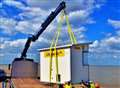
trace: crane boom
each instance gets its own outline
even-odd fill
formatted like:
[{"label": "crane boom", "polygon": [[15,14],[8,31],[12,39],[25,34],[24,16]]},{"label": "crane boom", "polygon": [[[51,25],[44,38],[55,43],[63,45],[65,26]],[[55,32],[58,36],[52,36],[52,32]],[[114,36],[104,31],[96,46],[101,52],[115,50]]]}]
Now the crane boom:
[{"label": "crane boom", "polygon": [[43,32],[54,19],[61,11],[61,10],[65,9],[66,6],[64,1],[62,1],[59,5],[55,10],[56,11],[51,12],[51,13],[43,23],[42,22],[41,28],[38,32],[37,34],[33,35],[30,37],[28,39],[25,45],[22,53],[21,54],[21,59],[25,59],[26,57],[27,50],[29,49],[31,42],[35,42]]}]

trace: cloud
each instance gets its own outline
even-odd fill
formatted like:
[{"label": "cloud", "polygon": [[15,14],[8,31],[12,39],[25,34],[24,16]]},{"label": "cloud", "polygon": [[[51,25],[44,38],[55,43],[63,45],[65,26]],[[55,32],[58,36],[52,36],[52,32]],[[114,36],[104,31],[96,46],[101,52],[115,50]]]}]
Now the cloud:
[{"label": "cloud", "polygon": [[[32,34],[38,30],[39,30],[41,23],[44,22],[44,21],[51,11],[50,10],[56,7],[60,2],[61,1],[55,0],[51,2],[52,1],[31,0],[27,0],[27,2],[28,6],[24,6],[21,2],[12,0],[5,0],[4,3],[6,3],[8,5],[14,6],[20,8],[20,7],[24,8],[22,12],[15,16],[16,17],[22,19],[19,21],[17,21],[11,18],[12,19],[6,18],[1,18],[7,20],[10,22],[3,21],[5,22],[3,26],[3,24],[0,24],[0,25],[6,34],[8,31],[8,35],[9,34],[14,32],[12,30],[16,31],[15,33],[19,32],[24,33],[28,33]],[[95,23],[95,22],[90,16],[90,15],[93,11],[94,3],[97,3],[93,0],[87,0],[89,1],[80,0],[76,0],[73,2],[68,0],[66,2],[69,9],[70,7],[70,10],[68,10],[68,14],[70,21],[71,24],[75,24],[72,26],[76,27],[78,26],[79,28],[82,24],[91,23]],[[53,24],[57,24],[55,18],[55,22],[53,22]],[[44,7],[46,7],[49,9],[44,9]],[[90,8],[86,8],[87,5]],[[52,5],[49,3],[53,3]],[[73,7],[74,9],[74,10],[72,9]],[[12,21],[12,22],[9,21],[13,20]],[[9,28],[10,30],[7,29]],[[79,26],[78,24],[79,22]],[[6,24],[7,23],[9,24]]]},{"label": "cloud", "polygon": [[0,1],[0,8],[2,8],[2,3]]},{"label": "cloud", "polygon": [[[57,29],[52,25],[48,27],[48,30],[45,30],[45,31],[39,38],[36,42],[31,44],[31,46],[28,51],[29,55],[30,53],[32,54],[33,52],[33,54],[38,52],[37,49],[46,47],[50,47],[51,42],[53,38],[53,36],[56,30],[57,32]],[[2,40],[1,44],[0,49],[1,47],[1,53],[13,53],[20,54],[22,51],[26,42],[26,39],[22,39],[10,40],[6,38],[6,39],[3,38],[5,37],[1,38],[1,42]],[[66,44],[70,44],[70,41],[69,36],[67,30],[68,29],[62,29],[61,33],[59,38],[58,45]],[[79,27],[81,28],[75,29],[73,31],[78,41],[79,39],[80,41],[77,42],[83,42],[81,41],[85,40],[85,35],[83,33],[87,30],[83,27]]]},{"label": "cloud", "polygon": [[8,18],[10,19],[3,17],[1,17],[0,20],[0,28],[2,28],[4,33],[9,33],[7,34],[15,33],[15,32],[14,28],[17,22],[13,19]]},{"label": "cloud", "polygon": [[[44,23],[44,21],[49,14],[50,14],[51,10],[53,11],[61,1],[59,0],[49,1],[51,0],[26,0],[27,6],[18,1],[10,0],[4,0],[4,3],[1,5],[5,4],[9,6],[16,7],[16,9],[21,9],[22,11],[18,14],[14,16],[14,18],[6,18],[2,16],[1,17],[0,23],[0,27],[4,33],[8,34],[12,34],[12,37],[14,37],[14,34],[18,33],[29,34],[34,34],[40,30],[40,26],[43,21]],[[96,22],[90,17],[91,12],[92,13],[93,13],[95,6],[94,4],[99,4],[99,3],[96,2],[96,0],[73,0],[75,1],[66,0],[67,8],[67,10],[66,8],[69,17],[72,28],[73,31],[79,43],[80,42],[84,42],[86,41],[85,37],[86,38],[84,33],[85,33],[87,29],[83,26],[81,25],[83,24],[87,24]],[[57,16],[55,20],[50,24],[44,32],[34,44],[33,42],[28,52],[30,54],[35,54],[38,52],[37,49],[47,47],[49,47],[51,43],[51,41],[57,29],[58,21],[59,16]],[[9,39],[6,39],[2,38],[0,44],[0,52],[6,54],[4,53],[16,54],[16,55],[21,53],[24,47],[26,40],[25,38],[21,39],[20,38],[18,39],[13,40]],[[60,43],[58,45],[69,43],[70,43],[69,36],[68,34],[66,25],[63,25],[62,28],[61,34],[58,42]],[[15,17],[16,17],[20,19],[19,21],[14,19]],[[99,8],[102,5],[100,4]],[[4,15],[8,15],[10,14],[6,14]]]},{"label": "cloud", "polygon": [[116,36],[115,37],[111,37],[109,38],[104,40],[103,42],[105,42],[102,44],[112,50],[120,51],[120,37]]},{"label": "cloud", "polygon": [[120,52],[120,29],[119,31],[120,27],[120,21],[119,20],[115,20],[109,19],[108,20],[107,19],[108,23],[116,29],[117,29],[119,30],[115,31],[115,35],[110,34],[112,33],[105,34],[108,35],[104,38],[98,41],[99,40],[95,40],[91,46],[90,45],[90,49],[91,51],[100,52],[107,52],[105,53],[110,52],[116,52],[114,53]]},{"label": "cloud", "polygon": [[116,33],[119,37],[120,35],[120,31],[119,29]]},{"label": "cloud", "polygon": [[[94,8],[94,4],[95,6],[96,4],[100,6],[104,4],[105,2],[105,0],[95,1],[97,0],[76,0],[72,1],[68,0],[65,0],[66,4],[67,7],[66,7],[68,11],[72,11],[80,9],[90,9]],[[39,7],[45,9],[49,9],[54,8],[63,0],[55,0],[51,1],[45,0],[27,0],[27,2],[28,6],[35,7]]]},{"label": "cloud", "polygon": [[87,30],[84,26],[80,26],[82,27],[76,29],[74,28],[73,27],[74,30],[73,31],[78,42],[79,43],[85,42],[86,40],[86,35],[84,34]]},{"label": "cloud", "polygon": [[83,17],[83,19],[89,16],[89,13],[85,11],[87,10],[77,10],[79,11],[74,11],[69,14],[69,18],[72,19],[79,18],[80,16],[82,20]]},{"label": "cloud", "polygon": [[6,48],[10,47],[8,48],[13,47],[20,47],[24,46],[24,44],[26,40],[27,39],[22,39],[12,40],[14,41],[4,39],[3,43],[1,44],[3,47],[3,49]]},{"label": "cloud", "polygon": [[108,19],[108,23],[112,25],[115,29],[120,29],[120,20],[116,20]]},{"label": "cloud", "polygon": [[[99,5],[100,8],[101,4],[102,6],[104,2],[103,1],[105,0],[101,0],[101,2],[98,2],[94,0],[85,0],[87,1],[81,0],[74,0],[74,2],[72,1],[66,0],[66,4],[67,8],[66,10],[69,15],[69,17],[72,23],[73,22],[78,21],[82,24],[83,23],[93,23],[96,21],[92,21],[94,20],[88,16],[93,12],[94,8],[96,8],[95,4],[96,6],[96,4]],[[51,2],[52,1],[48,1],[44,0],[46,1],[41,0],[43,1],[37,0],[32,1],[34,0],[27,0],[28,7],[29,5],[33,8],[34,7],[38,7],[45,10],[49,10],[56,7],[60,2],[59,0],[55,0]],[[50,4],[51,3],[53,4]]]},{"label": "cloud", "polygon": [[21,33],[28,34],[32,34],[40,29],[40,26],[47,16],[48,14],[48,12],[43,10],[39,8],[28,8],[28,9],[16,16],[18,17],[23,20],[18,21],[12,18],[1,17],[0,24],[0,28],[4,29],[2,31],[7,34],[12,34]]},{"label": "cloud", "polygon": [[89,11],[85,10],[77,10],[79,11],[74,11],[70,13],[69,13],[68,17],[69,15],[70,22],[72,22],[72,24],[76,22],[76,21],[80,23],[78,24],[82,24],[80,25],[85,24],[89,23],[87,24],[92,23],[96,22],[92,20],[89,16],[91,13]]},{"label": "cloud", "polygon": [[[19,16],[23,18],[24,20],[26,18],[31,19],[35,19],[35,18],[39,20],[40,22],[42,18],[46,17],[46,16],[48,13],[48,11],[46,11],[38,7],[25,7],[28,9],[24,10],[24,12],[19,14]],[[38,17],[39,17],[39,18],[38,19]]]},{"label": "cloud", "polygon": [[7,34],[21,33],[25,33],[26,34],[27,33],[32,34],[36,31],[38,31],[38,29],[39,29],[42,22],[43,22],[43,18],[44,20],[46,16],[45,16],[47,12],[44,11],[39,8],[33,8],[27,12],[22,12],[24,13],[19,14],[19,16],[22,20],[23,19],[25,20],[17,21],[15,19],[9,18],[1,17],[0,22],[0,28],[4,29],[2,31]]},{"label": "cloud", "polygon": [[12,6],[17,8],[22,9],[26,8],[25,5],[20,2],[13,0],[4,0],[3,3],[4,4],[9,5],[7,6]]},{"label": "cloud", "polygon": [[120,36],[116,35],[117,36],[111,36],[103,39],[99,41],[97,40],[96,39],[90,47],[91,51],[100,52],[120,52]]},{"label": "cloud", "polygon": [[33,29],[33,24],[27,21],[22,21],[18,22],[18,23],[15,27],[15,29],[19,32],[27,34],[29,34],[34,32]]},{"label": "cloud", "polygon": [[[6,37],[0,37],[0,52],[4,53],[8,52],[6,53],[18,53],[22,52],[22,48],[23,49],[25,44],[27,40],[28,39],[19,39],[11,40],[10,38]],[[49,41],[48,39],[43,37],[42,35],[40,38],[39,36],[39,39],[35,42],[37,43],[31,43],[31,47],[33,47],[28,50],[29,51],[31,52],[29,53],[34,53],[34,50],[36,52],[38,48],[39,46],[39,48],[44,47],[50,47],[48,46],[49,44],[48,40]]]},{"label": "cloud", "polygon": [[56,5],[59,4],[57,3],[61,1],[57,0],[53,0],[52,2],[47,0],[26,0],[26,1],[28,5],[28,6],[33,7],[39,7],[44,9],[48,9],[52,8]]},{"label": "cloud", "polygon": [[100,41],[96,40],[93,42],[94,43],[89,46],[92,48],[98,48],[99,46],[99,42]]}]

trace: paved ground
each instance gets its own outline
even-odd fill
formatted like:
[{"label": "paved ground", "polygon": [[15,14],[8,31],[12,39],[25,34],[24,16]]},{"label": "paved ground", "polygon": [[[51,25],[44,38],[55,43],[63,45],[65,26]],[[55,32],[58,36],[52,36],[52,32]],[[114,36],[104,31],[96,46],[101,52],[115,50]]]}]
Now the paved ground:
[{"label": "paved ground", "polygon": [[[47,84],[42,83],[38,80],[32,80],[28,78],[26,79],[13,79],[15,88],[49,88],[51,87]],[[102,85],[101,88],[120,88],[120,85]],[[74,88],[81,88],[80,85],[74,85]],[[0,88],[2,88],[2,83],[0,83]],[[9,84],[7,84],[7,88],[9,88]],[[54,87],[51,88],[57,88],[55,84]]]},{"label": "paved ground", "polygon": [[42,83],[40,83],[40,81],[36,79],[30,78],[15,78],[11,80],[13,81],[12,82],[15,87],[16,88],[49,88],[49,85],[46,85]]}]

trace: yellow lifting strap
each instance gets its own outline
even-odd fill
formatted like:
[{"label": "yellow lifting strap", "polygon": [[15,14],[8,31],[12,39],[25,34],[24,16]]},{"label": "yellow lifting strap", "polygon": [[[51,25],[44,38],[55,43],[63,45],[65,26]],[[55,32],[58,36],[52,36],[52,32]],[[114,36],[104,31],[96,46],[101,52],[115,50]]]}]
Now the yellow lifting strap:
[{"label": "yellow lifting strap", "polygon": [[[54,39],[53,37],[52,42],[50,48],[50,58],[51,56],[50,61],[50,67],[49,65],[50,69],[49,67],[50,71],[48,72],[50,72],[49,76],[50,78],[49,79],[51,83],[51,79],[52,77],[51,78],[52,74],[52,63],[53,59],[52,54],[54,52],[55,53],[56,63],[56,80],[58,83],[58,70],[59,72],[58,67],[58,63],[57,52],[56,48],[58,41],[58,39],[60,35],[62,26],[63,14],[61,14],[58,27],[57,32],[55,34]],[[54,49],[52,51],[52,47],[54,47]]]},{"label": "yellow lifting strap", "polygon": [[[58,26],[58,33],[57,34],[55,43],[54,48],[55,53],[56,65],[56,80],[58,83],[58,70],[59,72],[58,67],[58,60],[56,47],[58,42],[58,39],[60,35],[61,31],[61,25],[62,27],[61,22],[61,18]],[[61,16],[62,16],[62,15],[61,14]]]},{"label": "yellow lifting strap", "polygon": [[66,24],[67,22],[68,31],[70,38],[72,44],[77,44],[77,41],[75,36],[73,32],[72,33],[72,29],[69,21],[68,15],[64,12],[65,16]]},{"label": "yellow lifting strap", "polygon": [[62,13],[61,13],[59,22],[57,32],[56,31],[54,38],[53,36],[52,42],[50,48],[50,63],[49,68],[50,66],[49,71],[49,79],[51,84],[52,74],[52,69],[53,57],[52,53],[56,54],[55,55],[56,62],[55,60],[56,66],[56,82],[59,82],[58,77],[59,70],[58,67],[59,69],[58,64],[57,52],[56,48],[58,41],[58,39],[60,35],[62,26],[62,22],[65,16],[65,20],[68,28],[68,31],[70,38],[72,44],[76,44],[77,42],[77,41],[73,32],[72,31],[72,30],[69,20],[68,16],[63,10]]}]

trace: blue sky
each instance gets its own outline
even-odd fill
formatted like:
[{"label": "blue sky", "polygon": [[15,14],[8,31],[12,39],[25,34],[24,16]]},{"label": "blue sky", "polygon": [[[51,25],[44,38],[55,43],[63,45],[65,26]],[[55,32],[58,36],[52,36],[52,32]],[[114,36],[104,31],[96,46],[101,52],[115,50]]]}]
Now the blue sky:
[{"label": "blue sky", "polygon": [[[79,43],[84,42],[92,41],[94,43],[90,45],[90,46],[89,61],[90,64],[105,65],[120,65],[120,0],[63,0],[66,1],[67,6],[66,10],[68,14],[72,29]],[[50,13],[53,9],[54,10],[57,6],[62,0],[10,0],[0,0],[0,63],[10,63],[14,58],[15,57],[19,57],[21,53],[27,38],[32,34],[36,33],[39,29],[41,24],[46,18]],[[39,59],[39,54],[37,50],[38,49],[45,47],[49,47],[50,44],[53,36],[53,34],[57,28],[57,27],[59,16],[57,16],[57,17],[49,26],[45,31],[39,38],[35,43],[33,43],[28,52],[28,56],[37,60]],[[66,44],[70,42],[67,34],[66,25],[63,25],[62,30],[63,28],[61,35],[59,39],[59,45]],[[102,55],[101,59],[97,57],[102,54]]]}]

